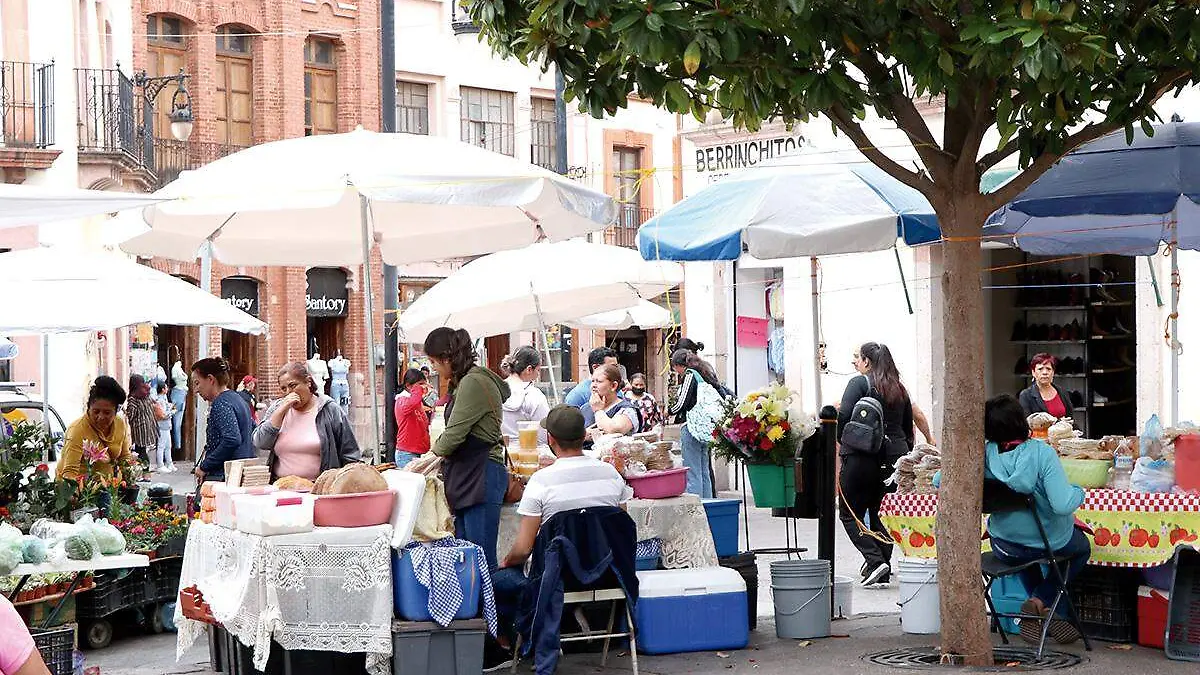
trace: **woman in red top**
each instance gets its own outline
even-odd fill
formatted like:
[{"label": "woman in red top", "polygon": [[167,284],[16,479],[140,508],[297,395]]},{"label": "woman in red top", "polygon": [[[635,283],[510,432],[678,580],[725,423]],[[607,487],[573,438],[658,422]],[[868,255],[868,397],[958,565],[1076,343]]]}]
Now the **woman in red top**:
[{"label": "woman in red top", "polygon": [[427,380],[421,370],[410,368],[404,375],[403,384],[405,391],[396,397],[395,414],[397,429],[395,463],[401,468],[430,450],[431,444],[429,431],[431,410],[424,403],[424,399],[427,394]]},{"label": "woman in red top", "polygon": [[1039,353],[1032,358],[1030,364],[1034,381],[1032,385],[1020,393],[1019,402],[1027,414],[1046,412],[1057,418],[1072,417],[1073,407],[1069,392],[1062,387],[1054,383],[1057,361],[1055,357],[1046,353]]}]

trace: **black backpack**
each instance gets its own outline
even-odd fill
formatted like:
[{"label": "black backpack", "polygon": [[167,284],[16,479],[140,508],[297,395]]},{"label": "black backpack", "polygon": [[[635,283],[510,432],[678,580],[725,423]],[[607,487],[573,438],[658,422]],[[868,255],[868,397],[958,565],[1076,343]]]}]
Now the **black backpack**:
[{"label": "black backpack", "polygon": [[873,385],[869,385],[868,393],[857,401],[851,412],[850,419],[844,426],[841,437],[842,446],[860,454],[876,455],[881,454],[886,438],[884,430],[884,407]]}]

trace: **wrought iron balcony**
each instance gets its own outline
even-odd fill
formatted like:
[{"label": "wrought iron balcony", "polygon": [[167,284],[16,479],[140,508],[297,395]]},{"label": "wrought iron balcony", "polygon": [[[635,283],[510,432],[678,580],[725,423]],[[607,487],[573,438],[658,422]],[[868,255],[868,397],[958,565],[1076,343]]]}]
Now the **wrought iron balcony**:
[{"label": "wrought iron balcony", "polygon": [[465,8],[459,5],[459,0],[451,0],[451,7],[452,11],[451,20],[451,27],[455,35],[475,34],[479,33],[479,26],[473,21]]},{"label": "wrought iron balcony", "polygon": [[0,143],[6,148],[23,148],[44,149],[54,144],[54,64],[11,61],[0,61]]},{"label": "wrought iron balcony", "polygon": [[78,149],[81,153],[118,154],[137,164],[142,164],[143,154],[140,138],[143,99],[136,91],[131,79],[117,69],[75,69],[77,85],[77,102]]},{"label": "wrought iron balcony", "polygon": [[209,142],[179,141],[172,138],[154,138],[152,142],[153,150],[148,159],[147,166],[157,177],[156,188],[160,188],[174,180],[184,171],[195,169],[245,148],[240,146]]},{"label": "wrought iron balcony", "polygon": [[630,248],[637,248],[636,239],[637,232],[641,225],[656,215],[657,210],[622,204],[619,208],[617,222],[605,231],[605,243]]}]

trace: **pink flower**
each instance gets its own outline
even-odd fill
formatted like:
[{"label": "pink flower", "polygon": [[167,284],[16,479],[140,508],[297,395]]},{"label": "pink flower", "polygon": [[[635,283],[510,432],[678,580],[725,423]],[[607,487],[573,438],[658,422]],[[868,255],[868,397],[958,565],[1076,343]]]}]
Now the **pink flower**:
[{"label": "pink flower", "polygon": [[109,461],[109,454],[107,448],[89,440],[84,440],[82,446],[84,459],[90,464],[94,464],[98,462],[105,462]]}]

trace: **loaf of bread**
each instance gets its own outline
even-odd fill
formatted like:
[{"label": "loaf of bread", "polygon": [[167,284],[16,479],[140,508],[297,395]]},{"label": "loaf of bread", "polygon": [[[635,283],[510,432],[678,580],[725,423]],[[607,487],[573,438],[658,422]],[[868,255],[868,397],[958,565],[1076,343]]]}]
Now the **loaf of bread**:
[{"label": "loaf of bread", "polygon": [[305,478],[294,475],[279,478],[273,485],[280,490],[311,490],[314,486],[314,482]]},{"label": "loaf of bread", "polygon": [[329,485],[326,494],[335,495],[358,494],[372,492],[385,491],[389,489],[387,482],[373,467],[362,463],[352,463],[340,469]]}]

